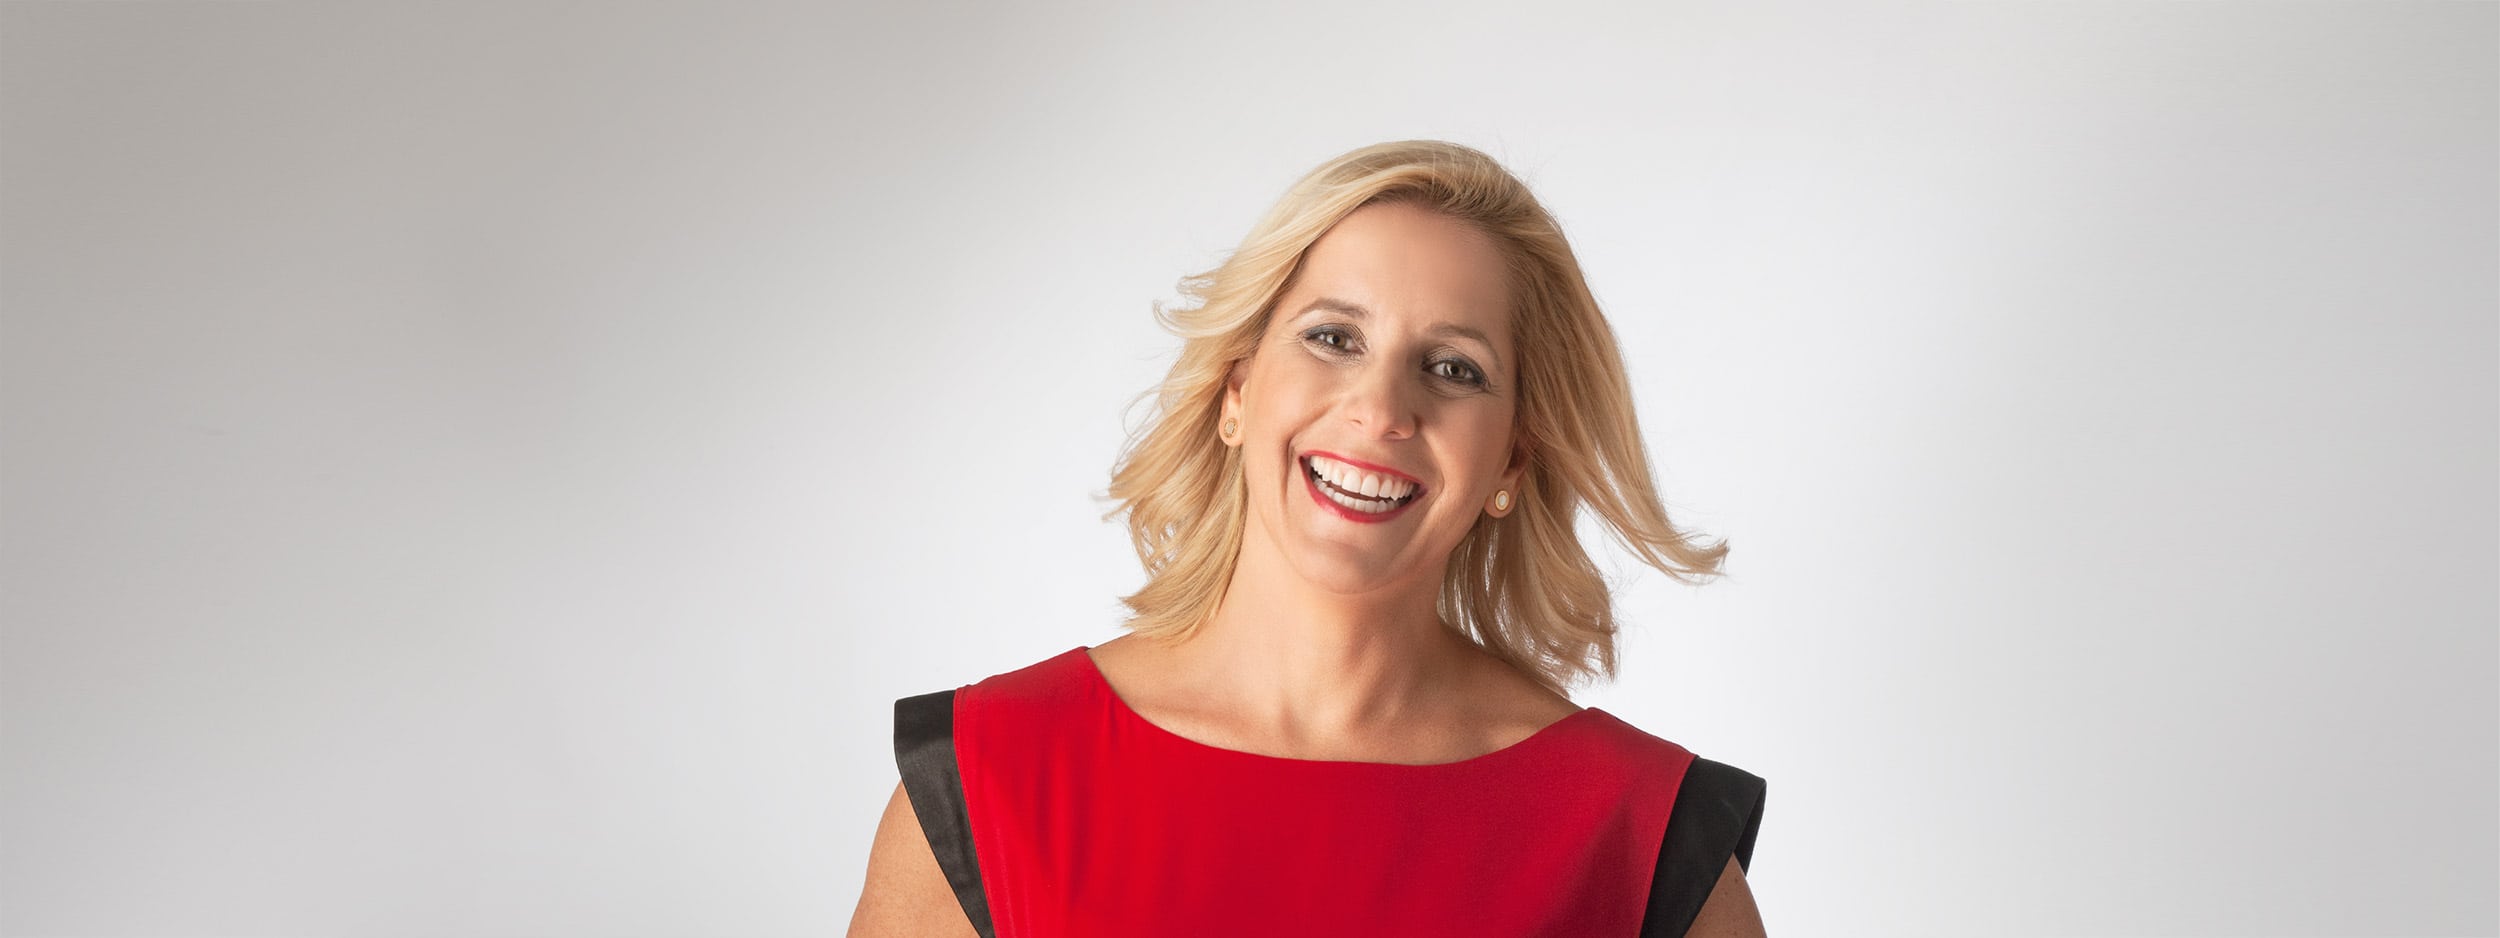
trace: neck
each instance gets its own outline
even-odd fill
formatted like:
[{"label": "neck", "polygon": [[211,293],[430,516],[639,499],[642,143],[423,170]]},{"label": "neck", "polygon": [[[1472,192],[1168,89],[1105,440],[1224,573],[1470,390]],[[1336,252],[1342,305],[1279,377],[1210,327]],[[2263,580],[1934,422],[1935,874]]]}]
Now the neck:
[{"label": "neck", "polygon": [[1436,610],[1440,571],[1357,594],[1334,593],[1315,587],[1298,575],[1253,525],[1217,613],[1174,650],[1189,660],[1203,693],[1220,699],[1280,738],[1302,740],[1344,739],[1421,722],[1435,709],[1454,704],[1458,673],[1472,658],[1469,640],[1443,625]]}]

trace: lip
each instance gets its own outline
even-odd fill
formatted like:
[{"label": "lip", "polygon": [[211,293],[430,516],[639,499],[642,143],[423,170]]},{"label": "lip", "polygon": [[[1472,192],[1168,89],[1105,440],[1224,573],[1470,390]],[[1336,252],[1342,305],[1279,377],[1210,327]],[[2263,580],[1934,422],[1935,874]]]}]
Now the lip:
[{"label": "lip", "polygon": [[[1397,518],[1420,502],[1424,491],[1420,481],[1395,470],[1339,456],[1333,453],[1313,450],[1294,460],[1296,472],[1303,480],[1305,489],[1316,504],[1342,518],[1357,523],[1381,523]],[[1310,471],[1304,468],[1304,459],[1310,456],[1322,456],[1349,464],[1368,471],[1394,476],[1417,486],[1415,496],[1392,510],[1376,513],[1360,512],[1332,501],[1321,492]]]},{"label": "lip", "polygon": [[1395,469],[1354,459],[1332,452],[1320,450],[1309,450],[1302,453],[1302,457],[1320,456],[1348,464],[1360,469],[1398,478],[1421,487],[1422,483],[1412,476]]}]

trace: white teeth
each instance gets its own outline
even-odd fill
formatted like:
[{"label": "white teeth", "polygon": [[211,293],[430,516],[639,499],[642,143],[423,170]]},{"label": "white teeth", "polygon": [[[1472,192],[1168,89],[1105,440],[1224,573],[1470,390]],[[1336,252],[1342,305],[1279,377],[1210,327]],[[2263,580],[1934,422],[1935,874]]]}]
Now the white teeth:
[{"label": "white teeth", "polygon": [[1320,490],[1322,495],[1335,503],[1356,511],[1368,513],[1377,513],[1387,510],[1387,506],[1376,501],[1358,500],[1323,486]]},{"label": "white teeth", "polygon": [[[1363,471],[1341,462],[1323,457],[1306,457],[1313,472],[1330,485],[1321,486],[1321,493],[1335,502],[1359,511],[1378,512],[1394,506],[1381,503],[1401,501],[1415,492],[1415,483]],[[1361,498],[1342,493],[1360,493]]]},{"label": "white teeth", "polygon": [[1320,491],[1323,496],[1340,505],[1360,511],[1371,511],[1371,508],[1357,504],[1332,489],[1322,487]]}]

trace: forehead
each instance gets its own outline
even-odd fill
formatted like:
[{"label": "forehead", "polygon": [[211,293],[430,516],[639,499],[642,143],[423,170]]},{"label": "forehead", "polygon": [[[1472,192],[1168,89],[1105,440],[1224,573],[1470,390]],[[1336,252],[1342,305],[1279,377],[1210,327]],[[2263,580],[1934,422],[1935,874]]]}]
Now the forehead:
[{"label": "forehead", "polygon": [[1361,306],[1383,323],[1372,328],[1425,329],[1444,322],[1480,331],[1507,348],[1511,302],[1504,259],[1491,238],[1469,224],[1419,206],[1393,203],[1366,206],[1345,217],[1308,249],[1279,318],[1298,315],[1311,300],[1322,297]]}]

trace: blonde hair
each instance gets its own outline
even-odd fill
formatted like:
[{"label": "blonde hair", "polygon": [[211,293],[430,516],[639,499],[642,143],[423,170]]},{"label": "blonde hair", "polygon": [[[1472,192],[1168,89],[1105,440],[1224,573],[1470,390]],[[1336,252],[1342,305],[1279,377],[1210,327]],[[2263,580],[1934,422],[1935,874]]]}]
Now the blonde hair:
[{"label": "blonde hair", "polygon": [[1617,344],[1559,227],[1524,184],[1482,151],[1441,141],[1402,141],[1363,147],[1326,162],[1298,181],[1218,268],[1182,279],[1183,307],[1157,307],[1157,319],[1183,340],[1182,352],[1155,393],[1155,413],[1128,441],[1107,494],[1120,504],[1105,519],[1123,514],[1149,582],[1122,601],[1133,613],[1126,627],[1152,636],[1183,639],[1215,613],[1230,581],[1242,542],[1247,506],[1238,450],[1223,444],[1216,427],[1230,369],[1255,353],[1276,304],[1310,246],[1335,224],[1362,206],[1391,201],[1417,204],[1470,224],[1490,236],[1509,261],[1517,367],[1516,429],[1529,457],[1513,512],[1499,519],[1484,514],[1449,556],[1437,606],[1444,622],[1552,691],[1563,694],[1592,674],[1616,675],[1616,622],[1607,583],[1578,538],[1574,522],[1583,504],[1641,561],[1685,583],[1719,575],[1727,544],[1697,546],[1670,521],[1655,488]]}]

